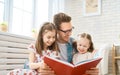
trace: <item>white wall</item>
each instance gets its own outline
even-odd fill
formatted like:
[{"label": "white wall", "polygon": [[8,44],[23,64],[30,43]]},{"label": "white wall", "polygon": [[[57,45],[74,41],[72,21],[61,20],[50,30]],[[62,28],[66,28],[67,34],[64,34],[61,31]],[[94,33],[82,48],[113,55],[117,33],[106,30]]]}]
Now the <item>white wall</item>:
[{"label": "white wall", "polygon": [[[72,23],[74,27],[75,25],[75,29],[73,30],[73,34],[72,36],[76,38],[77,34],[79,33],[86,32],[91,34],[94,42],[95,44],[100,43],[108,43],[112,44],[115,43],[119,43],[120,45],[120,0],[102,0],[102,2],[101,15],[97,16],[83,16],[83,0],[65,0],[65,12],[71,16],[72,18]],[[109,54],[109,74],[112,74],[112,60],[111,55],[112,57],[112,51],[110,51]]]},{"label": "white wall", "polygon": [[73,37],[76,37],[77,34],[83,32],[87,32],[91,34],[95,43],[97,42],[102,43],[119,43],[120,41],[120,0],[102,0],[102,2],[101,15],[97,16],[83,16],[83,9],[82,4],[83,6],[83,0],[65,0],[65,12],[71,16],[72,18],[72,22],[74,27],[75,25],[75,28],[73,32]]}]

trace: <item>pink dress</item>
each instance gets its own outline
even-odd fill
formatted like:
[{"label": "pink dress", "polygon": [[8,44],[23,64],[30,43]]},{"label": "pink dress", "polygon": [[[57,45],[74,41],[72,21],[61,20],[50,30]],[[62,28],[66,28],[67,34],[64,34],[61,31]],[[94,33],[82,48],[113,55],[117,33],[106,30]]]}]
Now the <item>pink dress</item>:
[{"label": "pink dress", "polygon": [[[16,69],[11,71],[6,75],[39,75],[41,74],[36,71],[37,70],[28,69]],[[31,44],[28,48],[29,50],[34,52],[36,57],[35,63],[36,62],[41,62],[41,61],[43,57],[44,56],[40,56],[40,55],[36,53],[36,50],[34,44]],[[59,58],[59,53],[58,53],[55,51],[49,50],[44,51],[42,53],[43,55],[47,55],[53,57],[54,57],[57,58],[55,57]]]}]

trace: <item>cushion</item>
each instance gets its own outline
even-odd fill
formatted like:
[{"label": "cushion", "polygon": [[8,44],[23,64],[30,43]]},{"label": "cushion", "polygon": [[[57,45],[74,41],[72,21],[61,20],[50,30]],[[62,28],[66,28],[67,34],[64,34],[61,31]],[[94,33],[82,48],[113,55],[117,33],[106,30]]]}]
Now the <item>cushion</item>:
[{"label": "cushion", "polygon": [[94,54],[94,58],[98,57],[102,57],[103,58],[99,65],[100,71],[102,75],[109,73],[108,72],[108,60],[109,52],[112,48],[112,45],[110,44],[102,44],[99,49],[96,50]]}]

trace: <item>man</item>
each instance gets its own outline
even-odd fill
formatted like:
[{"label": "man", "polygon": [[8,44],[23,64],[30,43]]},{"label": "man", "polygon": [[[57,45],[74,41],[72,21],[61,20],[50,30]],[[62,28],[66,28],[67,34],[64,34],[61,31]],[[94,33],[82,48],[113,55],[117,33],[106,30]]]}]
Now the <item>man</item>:
[{"label": "man", "polygon": [[[72,33],[73,28],[74,28],[71,23],[71,17],[64,13],[57,13],[59,14],[54,15],[54,20],[53,21],[57,29],[57,35],[58,33],[57,38],[58,44],[60,52],[61,58],[61,60],[68,62],[72,62],[72,57],[74,53],[74,47],[73,49],[72,44],[74,40],[70,37]],[[98,69],[94,68],[92,69],[91,69],[85,72],[87,73],[85,74],[98,75]],[[50,71],[45,70],[47,71],[43,70],[45,71],[40,71],[43,72],[44,72],[43,74],[43,75],[45,74],[44,73],[47,73],[46,74],[47,75],[48,72],[48,74],[49,75],[54,75],[54,73],[49,70]],[[40,74],[42,75],[42,74],[42,73]]]},{"label": "man", "polygon": [[73,28],[71,22],[71,17],[63,13],[59,13],[55,15],[54,18],[54,23],[57,29],[58,36],[57,37],[58,44],[60,51],[61,56],[61,60],[67,61],[68,62],[72,62],[72,57],[74,50],[73,52],[72,42],[73,44],[73,40],[74,39],[70,38],[72,31]]},{"label": "man", "polygon": [[[73,28],[74,28],[71,23],[71,17],[64,13],[59,13],[55,15],[54,16],[54,23],[57,29],[58,36],[57,37],[58,44],[60,51],[61,56],[61,60],[67,61],[68,62],[72,62],[72,56],[74,53],[74,48],[72,47],[73,39],[70,37],[72,33]],[[98,75],[98,69],[94,68],[91,70],[89,70],[85,73],[95,74],[93,75]],[[69,47],[68,44],[71,45],[72,50],[73,51],[68,51],[71,50],[70,48],[67,47]]]}]

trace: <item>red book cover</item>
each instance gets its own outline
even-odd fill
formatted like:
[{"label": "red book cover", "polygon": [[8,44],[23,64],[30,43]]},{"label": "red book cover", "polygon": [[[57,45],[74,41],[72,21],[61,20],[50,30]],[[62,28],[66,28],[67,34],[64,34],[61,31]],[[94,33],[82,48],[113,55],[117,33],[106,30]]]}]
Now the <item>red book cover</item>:
[{"label": "red book cover", "polygon": [[100,62],[102,58],[97,58],[83,61],[78,63],[79,64],[74,65],[70,63],[63,61],[62,61],[58,59],[46,56],[44,58],[44,62],[54,70],[56,75],[81,75],[85,73],[86,71],[87,70],[91,68],[96,67],[99,62]]}]

